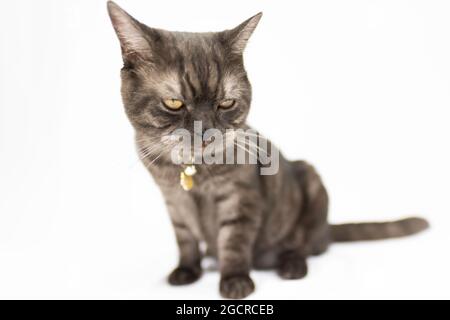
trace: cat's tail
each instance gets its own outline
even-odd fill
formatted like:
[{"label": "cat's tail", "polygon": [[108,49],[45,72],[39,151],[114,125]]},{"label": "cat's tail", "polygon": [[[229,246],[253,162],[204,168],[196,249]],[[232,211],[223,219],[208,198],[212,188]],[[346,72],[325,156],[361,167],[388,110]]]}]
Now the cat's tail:
[{"label": "cat's tail", "polygon": [[332,240],[335,242],[361,241],[372,240],[376,240],[401,237],[418,233],[428,228],[429,224],[424,218],[412,217],[390,222],[353,223],[345,224],[331,225],[331,230]]}]

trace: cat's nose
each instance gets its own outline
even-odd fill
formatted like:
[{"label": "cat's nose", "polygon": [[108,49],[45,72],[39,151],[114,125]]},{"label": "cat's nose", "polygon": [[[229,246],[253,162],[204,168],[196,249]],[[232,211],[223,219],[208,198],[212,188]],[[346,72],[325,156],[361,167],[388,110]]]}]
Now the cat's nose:
[{"label": "cat's nose", "polygon": [[204,136],[206,131],[211,128],[202,126],[202,130],[200,131],[195,131],[195,135],[196,135],[203,139]]},{"label": "cat's nose", "polygon": [[214,128],[214,124],[213,120],[207,117],[202,117],[196,120],[201,122],[201,131],[202,135],[209,129],[210,129]]}]

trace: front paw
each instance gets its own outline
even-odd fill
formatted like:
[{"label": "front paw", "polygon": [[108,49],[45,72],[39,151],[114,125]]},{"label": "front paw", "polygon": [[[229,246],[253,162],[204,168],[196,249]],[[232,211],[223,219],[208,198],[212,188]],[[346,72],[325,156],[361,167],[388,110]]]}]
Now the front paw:
[{"label": "front paw", "polygon": [[234,276],[221,279],[220,284],[220,291],[221,295],[225,298],[236,299],[241,299],[246,297],[254,291],[255,287],[253,282],[251,278],[247,275],[241,276]]},{"label": "front paw", "polygon": [[200,278],[201,274],[201,270],[200,268],[178,267],[172,271],[168,278],[168,282],[172,285],[183,285],[190,284],[196,281]]}]

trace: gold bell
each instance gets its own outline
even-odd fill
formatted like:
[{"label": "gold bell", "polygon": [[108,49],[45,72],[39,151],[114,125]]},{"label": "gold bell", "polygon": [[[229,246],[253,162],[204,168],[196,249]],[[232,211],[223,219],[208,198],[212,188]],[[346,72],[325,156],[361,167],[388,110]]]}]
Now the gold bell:
[{"label": "gold bell", "polygon": [[189,165],[191,166],[187,166],[184,170],[184,173],[189,176],[191,176],[195,175],[197,171],[196,170],[195,166],[193,165]]},{"label": "gold bell", "polygon": [[186,191],[188,191],[192,189],[194,185],[194,181],[192,176],[185,173],[186,172],[181,172],[180,175],[180,184],[182,188]]}]

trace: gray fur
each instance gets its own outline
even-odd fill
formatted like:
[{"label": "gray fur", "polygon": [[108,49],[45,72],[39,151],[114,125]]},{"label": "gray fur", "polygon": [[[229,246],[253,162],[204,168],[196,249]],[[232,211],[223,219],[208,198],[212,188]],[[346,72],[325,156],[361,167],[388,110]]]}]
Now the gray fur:
[{"label": "gray fur", "polygon": [[[248,39],[259,21],[261,14],[252,17],[234,29],[215,33],[194,33],[172,32],[150,28],[138,22],[113,3],[109,1],[108,10],[121,44],[124,62],[122,73],[122,93],[125,110],[136,132],[138,150],[149,151],[142,161],[161,189],[173,224],[180,253],[179,266],[169,275],[169,282],[175,285],[191,283],[200,277],[202,253],[199,248],[200,241],[207,244],[207,254],[218,258],[221,276],[220,292],[226,298],[244,298],[255,289],[249,274],[251,268],[275,268],[282,278],[297,279],[305,276],[307,272],[306,257],[324,252],[332,241],[366,240],[408,235],[426,229],[427,222],[417,217],[392,223],[331,226],[327,223],[328,196],[319,176],[312,166],[302,161],[288,161],[281,156],[278,175],[259,175],[259,165],[197,165],[196,186],[188,193],[179,186],[180,166],[172,164],[167,152],[168,146],[161,143],[161,137],[181,127],[193,131],[193,121],[202,120],[205,129],[216,128],[224,132],[228,128],[247,128],[245,121],[251,104],[251,87],[244,68],[242,54]],[[180,111],[172,112],[163,107],[161,101],[168,98],[184,100],[186,106]],[[232,97],[237,104],[229,110],[220,110],[216,107],[219,100]]]}]

